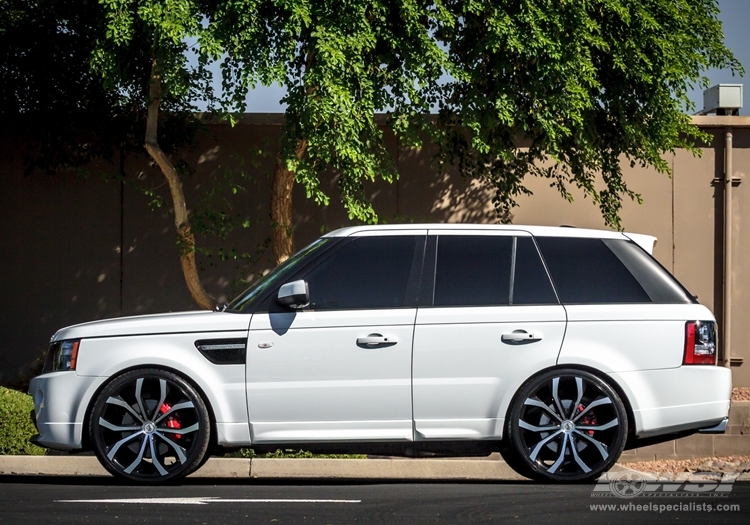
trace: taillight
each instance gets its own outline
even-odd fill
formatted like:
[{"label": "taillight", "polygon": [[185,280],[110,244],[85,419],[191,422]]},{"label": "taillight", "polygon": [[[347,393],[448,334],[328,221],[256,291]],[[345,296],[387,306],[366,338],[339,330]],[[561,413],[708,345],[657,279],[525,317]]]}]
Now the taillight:
[{"label": "taillight", "polygon": [[685,346],[683,364],[688,365],[715,365],[716,361],[717,347],[716,342],[716,327],[714,322],[710,321],[692,321],[686,323],[686,331]]}]

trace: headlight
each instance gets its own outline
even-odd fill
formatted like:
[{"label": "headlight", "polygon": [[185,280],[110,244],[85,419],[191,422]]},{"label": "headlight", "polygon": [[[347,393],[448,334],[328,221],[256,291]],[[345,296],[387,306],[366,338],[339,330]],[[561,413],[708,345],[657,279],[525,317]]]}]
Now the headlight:
[{"label": "headlight", "polygon": [[49,348],[46,358],[43,373],[56,371],[75,370],[80,340],[66,340],[52,343]]}]

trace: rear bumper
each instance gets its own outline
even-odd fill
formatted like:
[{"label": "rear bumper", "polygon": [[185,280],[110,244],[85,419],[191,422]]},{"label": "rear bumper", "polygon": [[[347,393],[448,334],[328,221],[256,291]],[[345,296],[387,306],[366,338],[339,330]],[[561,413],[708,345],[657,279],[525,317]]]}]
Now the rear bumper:
[{"label": "rear bumper", "polygon": [[711,427],[698,429],[700,433],[713,434],[721,434],[725,433],[729,418],[725,417],[719,424]]},{"label": "rear bumper", "polygon": [[615,373],[610,375],[622,388],[631,405],[635,426],[635,435],[639,438],[654,436],[688,430],[711,429],[715,432],[721,432],[720,425],[729,415],[731,392],[731,372],[728,368],[713,366],[682,366],[677,368],[669,369]]}]

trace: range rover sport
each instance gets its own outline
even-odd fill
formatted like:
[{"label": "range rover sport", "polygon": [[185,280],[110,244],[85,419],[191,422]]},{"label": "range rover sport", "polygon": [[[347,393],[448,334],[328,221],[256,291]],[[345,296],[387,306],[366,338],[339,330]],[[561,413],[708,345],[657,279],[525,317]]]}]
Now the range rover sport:
[{"label": "range rover sport", "polygon": [[257,282],[221,311],[187,312],[96,321],[60,329],[52,338],[44,372],[31,382],[38,445],[64,450],[92,449],[110,473],[137,482],[156,483],[183,477],[200,467],[215,447],[297,448],[357,452],[467,454],[500,450],[519,473],[541,480],[577,481],[595,478],[615,464],[625,446],[643,438],[694,430],[723,431],[729,409],[731,373],[717,365],[717,334],[713,315],[650,255],[656,239],[644,235],[555,227],[433,224],[349,227],[324,235]]}]

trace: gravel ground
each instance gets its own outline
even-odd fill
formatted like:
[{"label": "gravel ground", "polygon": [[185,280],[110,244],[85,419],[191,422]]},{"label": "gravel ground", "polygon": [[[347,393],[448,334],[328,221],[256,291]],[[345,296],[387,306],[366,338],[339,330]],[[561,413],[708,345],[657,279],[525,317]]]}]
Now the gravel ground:
[{"label": "gravel ground", "polygon": [[734,401],[750,401],[750,387],[735,387],[732,391],[732,395],[731,399]]},{"label": "gravel ground", "polygon": [[722,457],[696,458],[684,460],[660,460],[629,463],[622,465],[629,469],[642,472],[653,473],[664,475],[676,475],[682,473],[709,472],[722,473],[735,473],[739,474],[750,473],[750,456],[726,456]]}]

